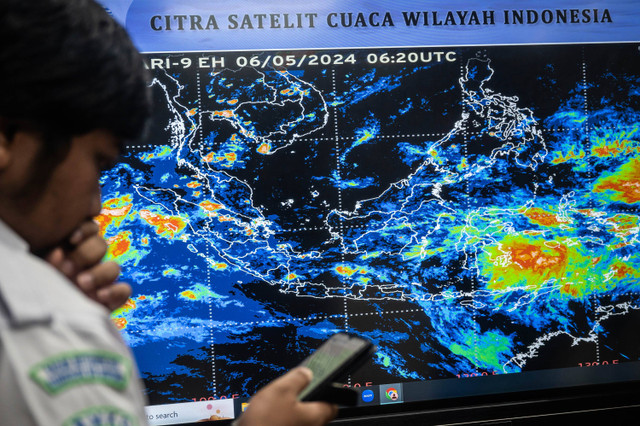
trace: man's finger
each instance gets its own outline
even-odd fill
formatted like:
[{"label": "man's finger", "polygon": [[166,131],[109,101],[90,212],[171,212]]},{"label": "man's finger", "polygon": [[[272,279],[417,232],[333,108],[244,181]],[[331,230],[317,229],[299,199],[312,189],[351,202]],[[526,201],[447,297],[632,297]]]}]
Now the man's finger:
[{"label": "man's finger", "polygon": [[67,254],[68,259],[73,264],[77,271],[81,271],[92,265],[93,265],[101,261],[107,251],[107,243],[100,237],[96,235],[84,240]]},{"label": "man's finger", "polygon": [[60,248],[56,248],[50,252],[45,258],[44,260],[53,266],[59,270],[61,266],[65,256],[64,251]]},{"label": "man's finger", "polygon": [[121,270],[119,265],[116,262],[110,261],[108,262],[101,263],[90,269],[82,272],[77,276],[76,281],[77,284],[83,291],[88,292],[94,291],[113,284],[120,274]]},{"label": "man's finger", "polygon": [[112,311],[120,307],[125,304],[132,294],[132,290],[130,285],[123,282],[119,282],[98,290],[96,296],[98,302],[108,307]]},{"label": "man's finger", "polygon": [[311,381],[313,377],[312,371],[306,367],[297,367],[272,382],[271,386],[294,391],[297,396]]},{"label": "man's finger", "polygon": [[99,231],[99,227],[97,223],[93,221],[86,221],[81,224],[81,226],[73,232],[69,239],[69,243],[72,245],[78,245],[82,241],[87,238],[94,235],[98,235]]}]

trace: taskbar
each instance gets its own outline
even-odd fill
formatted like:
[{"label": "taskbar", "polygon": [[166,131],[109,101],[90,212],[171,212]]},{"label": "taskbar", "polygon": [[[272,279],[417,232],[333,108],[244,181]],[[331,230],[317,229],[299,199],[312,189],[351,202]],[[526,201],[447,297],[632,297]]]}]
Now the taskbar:
[{"label": "taskbar", "polygon": [[[520,373],[452,379],[446,379],[399,383],[379,384],[353,389],[358,392],[357,408],[369,406],[385,406],[393,404],[445,400],[494,395],[557,389],[628,382],[640,383],[640,362],[630,362],[613,366],[602,366],[595,368],[571,368],[542,370]],[[240,416],[249,405],[247,397],[234,399],[220,399],[147,406],[146,411],[148,421],[150,425],[186,424],[220,420],[232,420]]]}]

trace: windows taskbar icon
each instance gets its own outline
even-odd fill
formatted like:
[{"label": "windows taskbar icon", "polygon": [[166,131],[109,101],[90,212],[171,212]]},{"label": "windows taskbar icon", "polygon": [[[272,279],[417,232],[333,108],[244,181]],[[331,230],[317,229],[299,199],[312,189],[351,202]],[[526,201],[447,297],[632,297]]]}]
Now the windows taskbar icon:
[{"label": "windows taskbar icon", "polygon": [[361,398],[364,403],[369,403],[373,402],[375,398],[375,394],[373,390],[369,389],[364,389],[361,394]]},{"label": "windows taskbar icon", "polygon": [[402,383],[394,383],[396,384],[380,385],[380,404],[384,404],[401,403],[404,401],[403,392],[403,387]]}]

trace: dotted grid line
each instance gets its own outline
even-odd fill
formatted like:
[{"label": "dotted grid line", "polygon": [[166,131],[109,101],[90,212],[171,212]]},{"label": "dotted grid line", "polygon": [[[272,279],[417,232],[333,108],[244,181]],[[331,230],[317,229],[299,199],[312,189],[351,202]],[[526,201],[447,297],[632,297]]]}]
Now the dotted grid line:
[{"label": "dotted grid line", "polygon": [[[333,314],[331,315],[310,315],[306,317],[300,317],[281,319],[274,319],[259,321],[236,322],[232,321],[221,324],[231,326],[257,326],[267,324],[282,324],[295,323],[307,321],[320,321],[332,319],[340,319],[345,317],[345,314]],[[348,318],[371,317],[382,317],[390,315],[421,313],[429,313],[424,309],[415,309],[393,310],[378,312],[372,312],[354,313],[348,314]],[[199,326],[190,327],[186,326],[181,326],[179,327],[171,327],[163,328],[164,331],[196,330],[204,327]],[[640,292],[629,292],[614,295],[617,297],[640,297]],[[142,335],[147,333],[138,330],[134,331],[127,330],[127,333],[134,335]],[[593,295],[588,298],[593,299],[600,296]]]},{"label": "dotted grid line", "polygon": [[[330,228],[325,226],[319,226],[317,227],[307,227],[293,228],[281,229],[276,232],[280,234],[287,233],[313,232],[316,231],[326,231],[328,232]],[[612,213],[635,213],[640,214],[640,208],[619,208],[611,209]],[[344,225],[340,228],[343,230],[369,229],[369,227],[365,225]],[[535,218],[546,217],[542,215],[528,213],[528,217]]]},{"label": "dotted grid line", "polygon": [[[246,326],[258,326],[268,324],[285,324],[302,322],[307,321],[321,321],[333,319],[344,319],[346,314],[333,314],[331,315],[312,315],[305,317],[278,319],[259,321],[237,322],[231,322],[223,323],[223,325],[239,327]],[[397,310],[378,312],[352,313],[348,315],[349,318],[370,317],[381,317],[391,315],[421,313],[425,313],[425,309],[407,309],[403,310]],[[179,327],[173,327],[163,328],[163,331],[168,331],[193,330],[200,329],[203,327],[197,326],[194,327],[183,326]],[[138,335],[147,334],[141,331],[136,331],[130,334]]]},{"label": "dotted grid line", "polygon": [[[217,381],[216,356],[214,340],[213,313],[213,299],[210,295],[208,306],[210,323],[209,324],[210,345],[211,363],[212,380],[213,390],[214,394],[217,393]],[[207,270],[207,286],[210,292],[213,294],[213,284],[211,278],[211,272],[212,268],[208,267]],[[205,252],[206,254],[206,258],[209,259],[210,257],[210,251],[209,246],[207,243]]]},{"label": "dotted grid line", "polygon": [[622,207],[618,206],[614,209],[608,209],[615,213],[640,213],[640,207],[636,208],[631,207],[627,208],[628,207]]},{"label": "dotted grid line", "polygon": [[345,316],[349,318],[368,317],[393,315],[409,313],[425,313],[424,309],[407,309],[403,310],[398,310],[378,312],[374,312],[337,314],[320,316],[312,316],[297,318],[282,319],[276,320],[259,321],[236,323],[233,325],[243,326],[247,325],[252,326],[264,324],[269,324],[276,323],[274,324],[306,321],[336,319],[345,318]]},{"label": "dotted grid line", "polygon": [[[217,393],[216,371],[214,338],[213,321],[213,304],[210,297],[208,303],[209,325],[210,355],[211,363],[211,381],[213,388],[213,393]],[[198,105],[200,109],[203,105],[202,100],[202,91],[200,75],[200,71],[196,70],[196,78],[198,98]],[[202,114],[198,114],[198,137],[201,144],[204,139],[203,138]],[[207,287],[211,293],[213,291],[211,277],[211,268],[206,268],[206,275]],[[210,254],[209,245],[207,244],[205,248],[206,259],[209,259]]]},{"label": "dotted grid line", "polygon": [[[633,129],[637,126],[630,125],[624,126],[598,126],[592,125],[594,126],[589,127],[594,130],[614,130],[629,129]],[[546,128],[542,126],[539,130],[542,132],[571,132],[576,130],[575,128],[553,127]]]},{"label": "dotted grid line", "polygon": [[[469,132],[467,123],[463,123],[462,135],[463,137],[463,153],[465,161],[469,156],[469,151],[468,147],[469,143],[469,137],[472,132]],[[474,351],[474,363],[476,366],[476,372],[479,372],[478,361],[479,357],[478,348],[478,331],[476,326],[473,333],[474,345],[473,343]],[[465,200],[466,210],[469,211],[470,207],[470,196],[471,198],[469,180],[465,180],[464,185],[466,196]],[[460,61],[460,79],[462,80],[466,78],[466,66],[463,64],[467,61]],[[463,115],[466,109],[468,109],[465,102],[466,98],[464,91],[461,91],[461,111]],[[476,281],[473,276],[471,279],[471,290],[472,292],[471,301],[474,305],[474,296],[476,288]],[[473,323],[477,325],[477,314],[475,308],[472,314]]]},{"label": "dotted grid line", "polygon": [[[585,117],[583,129],[585,137],[586,147],[586,152],[591,152],[591,142],[589,134],[590,130],[589,119],[589,101],[586,58],[585,53],[585,47],[581,48],[582,59],[581,68],[582,94],[584,102],[584,108],[583,112]],[[594,309],[596,318],[596,322],[600,320],[597,307],[601,305],[600,299],[597,294],[594,294],[593,299],[595,303]],[[600,343],[599,332],[596,330],[596,361],[600,363]],[[588,159],[587,170],[588,180],[593,182],[593,176],[592,161]],[[590,207],[593,208],[594,204],[593,199],[589,198]]]},{"label": "dotted grid line", "polygon": [[[441,138],[448,135],[448,133],[425,133],[421,134],[391,135],[375,135],[371,140],[382,139],[406,139],[432,137],[433,138]],[[311,138],[301,138],[295,139],[295,142],[312,142],[325,141],[329,142],[340,141],[353,141],[354,137],[340,136],[333,137]],[[576,130],[575,128],[553,127],[545,128],[540,126],[539,131],[544,133],[563,132],[572,132]],[[591,129],[596,130],[603,130],[608,131],[621,130],[627,128],[634,129],[634,126],[630,125],[628,126],[619,126],[615,127],[601,126],[592,126]],[[125,149],[140,149],[142,150],[155,148],[160,145],[149,144],[143,145],[127,145]],[[482,132],[475,132],[467,131],[467,136],[479,136],[485,134]],[[259,145],[263,141],[247,141],[247,144],[252,144]],[[287,140],[272,140],[276,143],[283,142],[294,142],[289,139]],[[222,144],[227,141],[212,141],[213,145],[217,143]]]},{"label": "dotted grid line", "polygon": [[[640,297],[640,291],[638,292],[630,292],[615,294],[616,297],[621,297],[625,296],[632,297]],[[609,295],[612,296],[614,295]]]},{"label": "dotted grid line", "polygon": [[[340,152],[340,143],[341,139],[339,131],[337,105],[333,105],[334,134],[336,162],[336,170],[338,179],[342,179]],[[346,297],[343,297],[344,323],[344,329],[347,333],[349,330],[349,325],[348,302]],[[331,68],[332,90],[334,100],[337,95],[336,72],[335,66]],[[338,186],[338,207],[341,212],[343,209],[342,188]],[[340,215],[339,224],[339,230],[341,242],[344,237],[344,219]],[[341,262],[345,264],[345,249],[343,244],[340,251]],[[351,373],[347,377],[347,381],[348,385],[351,385],[352,381]],[[344,288],[346,289],[348,283],[344,282]]]},{"label": "dotted grid line", "polygon": [[[588,301],[591,303],[591,307],[594,313],[594,319],[599,325],[602,318],[603,313],[598,311],[598,307],[603,306],[599,295],[593,294],[588,297]],[[596,346],[595,344],[596,352],[596,361],[600,363],[600,334],[598,330],[595,330],[596,340]]]},{"label": "dotted grid line", "polygon": [[[307,321],[320,321],[332,319],[340,319],[345,317],[345,314],[334,314],[330,315],[310,315],[306,317],[300,317],[281,319],[275,319],[259,321],[235,322],[236,321],[223,322],[222,325],[237,326],[257,326],[267,324],[282,324],[295,323]],[[371,317],[382,317],[392,315],[404,314],[421,313],[427,314],[430,311],[420,308],[416,309],[393,310],[378,312],[379,311],[372,312],[352,313],[348,314],[348,318]],[[164,331],[194,330],[204,328],[201,326],[196,326],[192,327],[184,326],[172,327],[163,328]],[[616,298],[625,297],[630,297],[640,298],[640,292],[625,292],[627,293],[616,294]],[[133,335],[142,335],[147,333],[140,331],[131,331],[127,329],[126,332]],[[590,295],[589,299],[600,298],[600,296],[594,295]],[[595,312],[596,307],[593,308]]]},{"label": "dotted grid line", "polygon": [[[341,137],[339,132],[337,106],[333,105],[334,136],[336,161],[336,168],[338,179],[341,179],[342,175],[341,171],[340,144]],[[344,325],[345,331],[349,331],[348,312],[347,299],[346,296],[343,300],[344,317],[345,319]],[[334,99],[337,95],[336,72],[335,67],[331,69],[332,91]],[[339,186],[338,189],[338,208],[342,211],[343,207],[342,190]],[[339,224],[339,231],[341,239],[344,237],[344,221],[341,216]],[[343,264],[345,261],[345,256],[344,249],[341,249],[341,260]]]}]

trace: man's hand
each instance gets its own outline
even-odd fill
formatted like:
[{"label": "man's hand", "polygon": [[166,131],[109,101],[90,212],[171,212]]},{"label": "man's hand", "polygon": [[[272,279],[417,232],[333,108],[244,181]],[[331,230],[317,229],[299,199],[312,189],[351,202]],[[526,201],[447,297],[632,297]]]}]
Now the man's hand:
[{"label": "man's hand", "polygon": [[107,250],[107,244],[99,234],[99,227],[94,221],[87,221],[82,224],[71,236],[66,247],[58,247],[52,250],[44,259],[60,271],[79,287],[84,294],[105,306],[110,310],[114,310],[123,305],[131,295],[131,287],[126,283],[116,281],[121,272],[118,264],[112,261],[101,262]]},{"label": "man's hand", "polygon": [[249,402],[250,404],[246,411],[235,424],[239,426],[270,426],[274,425],[283,426],[316,426],[325,425],[337,415],[337,406],[324,402],[302,402],[298,400],[298,395],[310,382],[312,378],[312,372],[308,368],[298,367],[270,383],[254,395]]}]

